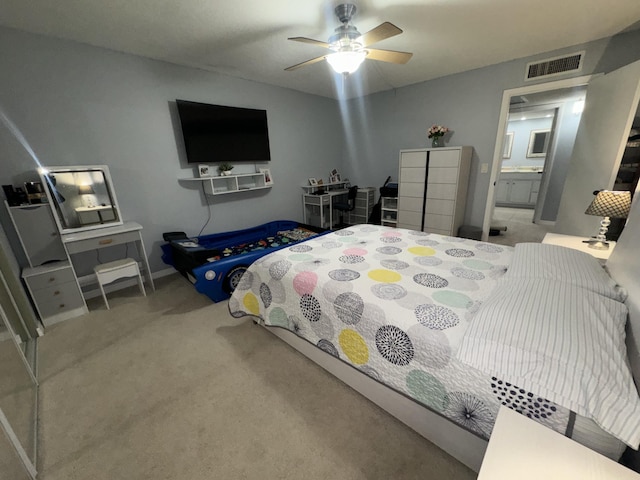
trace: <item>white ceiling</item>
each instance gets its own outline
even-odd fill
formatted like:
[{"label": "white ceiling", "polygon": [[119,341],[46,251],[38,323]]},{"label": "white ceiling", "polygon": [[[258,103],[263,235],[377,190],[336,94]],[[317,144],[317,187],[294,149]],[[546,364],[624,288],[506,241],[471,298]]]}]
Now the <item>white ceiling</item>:
[{"label": "white ceiling", "polygon": [[613,35],[629,27],[640,19],[640,0],[357,0],[358,11],[353,21],[362,34],[386,20],[405,30],[402,34],[375,44],[374,48],[414,52],[414,57],[405,65],[396,65],[367,60],[356,74],[347,79],[343,89],[340,76],[333,74],[325,61],[286,73],[284,68],[327,53],[326,49],[312,45],[288,41],[287,37],[300,36],[326,41],[339,22],[332,12],[336,1],[328,0],[1,0],[0,25],[71,40],[179,64],[186,65],[333,98],[340,92],[350,97],[401,87],[450,74],[578,44]]}]

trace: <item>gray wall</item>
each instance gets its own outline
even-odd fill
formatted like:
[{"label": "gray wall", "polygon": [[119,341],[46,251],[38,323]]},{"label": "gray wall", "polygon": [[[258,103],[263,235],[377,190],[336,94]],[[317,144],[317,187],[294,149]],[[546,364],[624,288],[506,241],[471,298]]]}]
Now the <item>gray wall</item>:
[{"label": "gray wall", "polygon": [[537,118],[525,120],[514,120],[509,122],[507,128],[507,132],[513,132],[513,143],[511,157],[502,161],[502,167],[530,166],[533,167],[543,167],[545,163],[545,157],[527,157],[527,154],[531,130],[551,129],[553,118]]},{"label": "gray wall", "polygon": [[[525,66],[529,62],[569,53],[586,50],[583,69],[577,76],[602,72],[606,73],[640,58],[640,31],[636,30],[618,36],[531,57],[503,63],[369,96],[364,99],[355,99],[349,102],[350,112],[363,112],[363,115],[353,114],[350,118],[353,127],[351,137],[346,138],[345,171],[350,177],[377,184],[389,174],[397,179],[399,149],[429,147],[426,130],[433,123],[445,125],[454,131],[448,138],[447,145],[470,145],[474,147],[465,223],[482,227],[491,173],[480,174],[480,163],[492,165],[503,91],[524,86]],[[537,82],[525,82],[528,86]]]},{"label": "gray wall", "polygon": [[[194,177],[196,167],[186,165],[175,105],[176,98],[209,103],[267,109],[272,159],[268,164],[274,179],[273,189],[219,196],[210,199],[211,219],[204,234],[243,228],[278,219],[302,220],[301,187],[311,177],[325,178],[333,167],[340,170],[343,148],[343,137],[337,104],[333,100],[257,83],[60,40],[0,28],[0,108],[17,127],[44,165],[72,165],[105,164],[109,166],[124,219],[136,221],[144,226],[143,234],[153,272],[165,268],[160,258],[163,232],[181,230],[190,235],[197,235],[208,218],[207,204],[198,182],[177,182],[179,177]],[[18,185],[27,180],[37,180],[36,163],[8,130],[0,123],[0,184]],[[12,238],[14,249],[17,244],[5,209],[0,207],[0,219]],[[255,171],[252,164],[235,167],[234,173]]]},{"label": "gray wall", "polygon": [[[178,182],[176,178],[194,176],[194,167],[185,164],[174,102],[176,98],[205,102],[268,109],[273,161],[269,163],[275,182],[273,189],[210,198],[211,220],[204,233],[241,228],[280,218],[302,220],[301,187],[309,177],[325,178],[333,167],[360,185],[380,185],[388,175],[397,177],[399,149],[428,146],[426,129],[435,122],[452,128],[449,145],[473,145],[474,153],[465,223],[482,226],[490,175],[480,173],[480,163],[492,164],[501,101],[503,90],[523,86],[526,62],[586,49],[583,73],[607,72],[640,58],[640,31],[636,31],[583,45],[470,71],[350,101],[341,102],[257,83],[69,42],[0,28],[0,107],[23,133],[43,165],[108,164],[111,171],[124,218],[142,223],[152,270],[164,268],[160,258],[161,233],[172,230],[183,230],[195,236],[208,219],[207,202],[197,186]],[[35,163],[5,127],[0,128],[0,184],[16,184],[35,179]],[[6,211],[0,208],[0,219],[9,231]]]}]

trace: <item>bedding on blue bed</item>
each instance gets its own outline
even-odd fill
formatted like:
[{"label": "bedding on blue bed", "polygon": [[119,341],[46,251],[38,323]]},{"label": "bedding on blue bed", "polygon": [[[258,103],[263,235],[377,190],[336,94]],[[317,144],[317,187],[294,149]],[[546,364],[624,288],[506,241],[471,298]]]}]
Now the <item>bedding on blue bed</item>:
[{"label": "bedding on blue bed", "polygon": [[293,221],[280,220],[245,229],[200,236],[189,238],[184,235],[179,235],[162,245],[163,254],[162,258],[165,263],[174,267],[194,285],[197,291],[208,296],[212,301],[217,302],[227,299],[235,288],[247,267],[257,259],[267,254],[315,236],[329,232]]}]

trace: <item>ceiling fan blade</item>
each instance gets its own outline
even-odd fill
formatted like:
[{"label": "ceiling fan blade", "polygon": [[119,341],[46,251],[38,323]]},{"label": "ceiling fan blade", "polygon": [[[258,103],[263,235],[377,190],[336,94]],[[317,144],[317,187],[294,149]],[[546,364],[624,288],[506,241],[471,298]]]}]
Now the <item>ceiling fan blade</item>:
[{"label": "ceiling fan blade", "polygon": [[314,58],[298,64],[285,68],[285,71],[292,71],[304,66],[310,65],[321,61],[325,59],[326,55]]},{"label": "ceiling fan blade", "polygon": [[397,35],[403,33],[401,29],[394,25],[389,22],[384,22],[371,30],[361,35],[357,40],[365,46],[371,45],[380,41]]},{"label": "ceiling fan blade", "polygon": [[292,38],[288,38],[288,40],[311,44],[327,48],[331,48],[329,44],[325,42],[304,37],[290,37]]},{"label": "ceiling fan blade", "polygon": [[375,49],[366,49],[368,53],[366,59],[370,59],[380,61],[397,64],[404,64],[408,62],[411,58],[413,54],[412,53],[396,51],[385,50]]}]

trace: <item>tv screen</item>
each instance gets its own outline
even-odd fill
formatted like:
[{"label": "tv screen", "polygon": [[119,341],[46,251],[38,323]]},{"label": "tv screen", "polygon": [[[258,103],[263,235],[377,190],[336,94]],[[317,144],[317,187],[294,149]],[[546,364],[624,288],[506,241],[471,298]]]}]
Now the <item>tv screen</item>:
[{"label": "tv screen", "polygon": [[257,162],[270,161],[270,152],[267,119],[267,114],[265,110],[252,109],[206,104],[182,100],[176,100],[182,129],[188,163],[237,162]]}]

